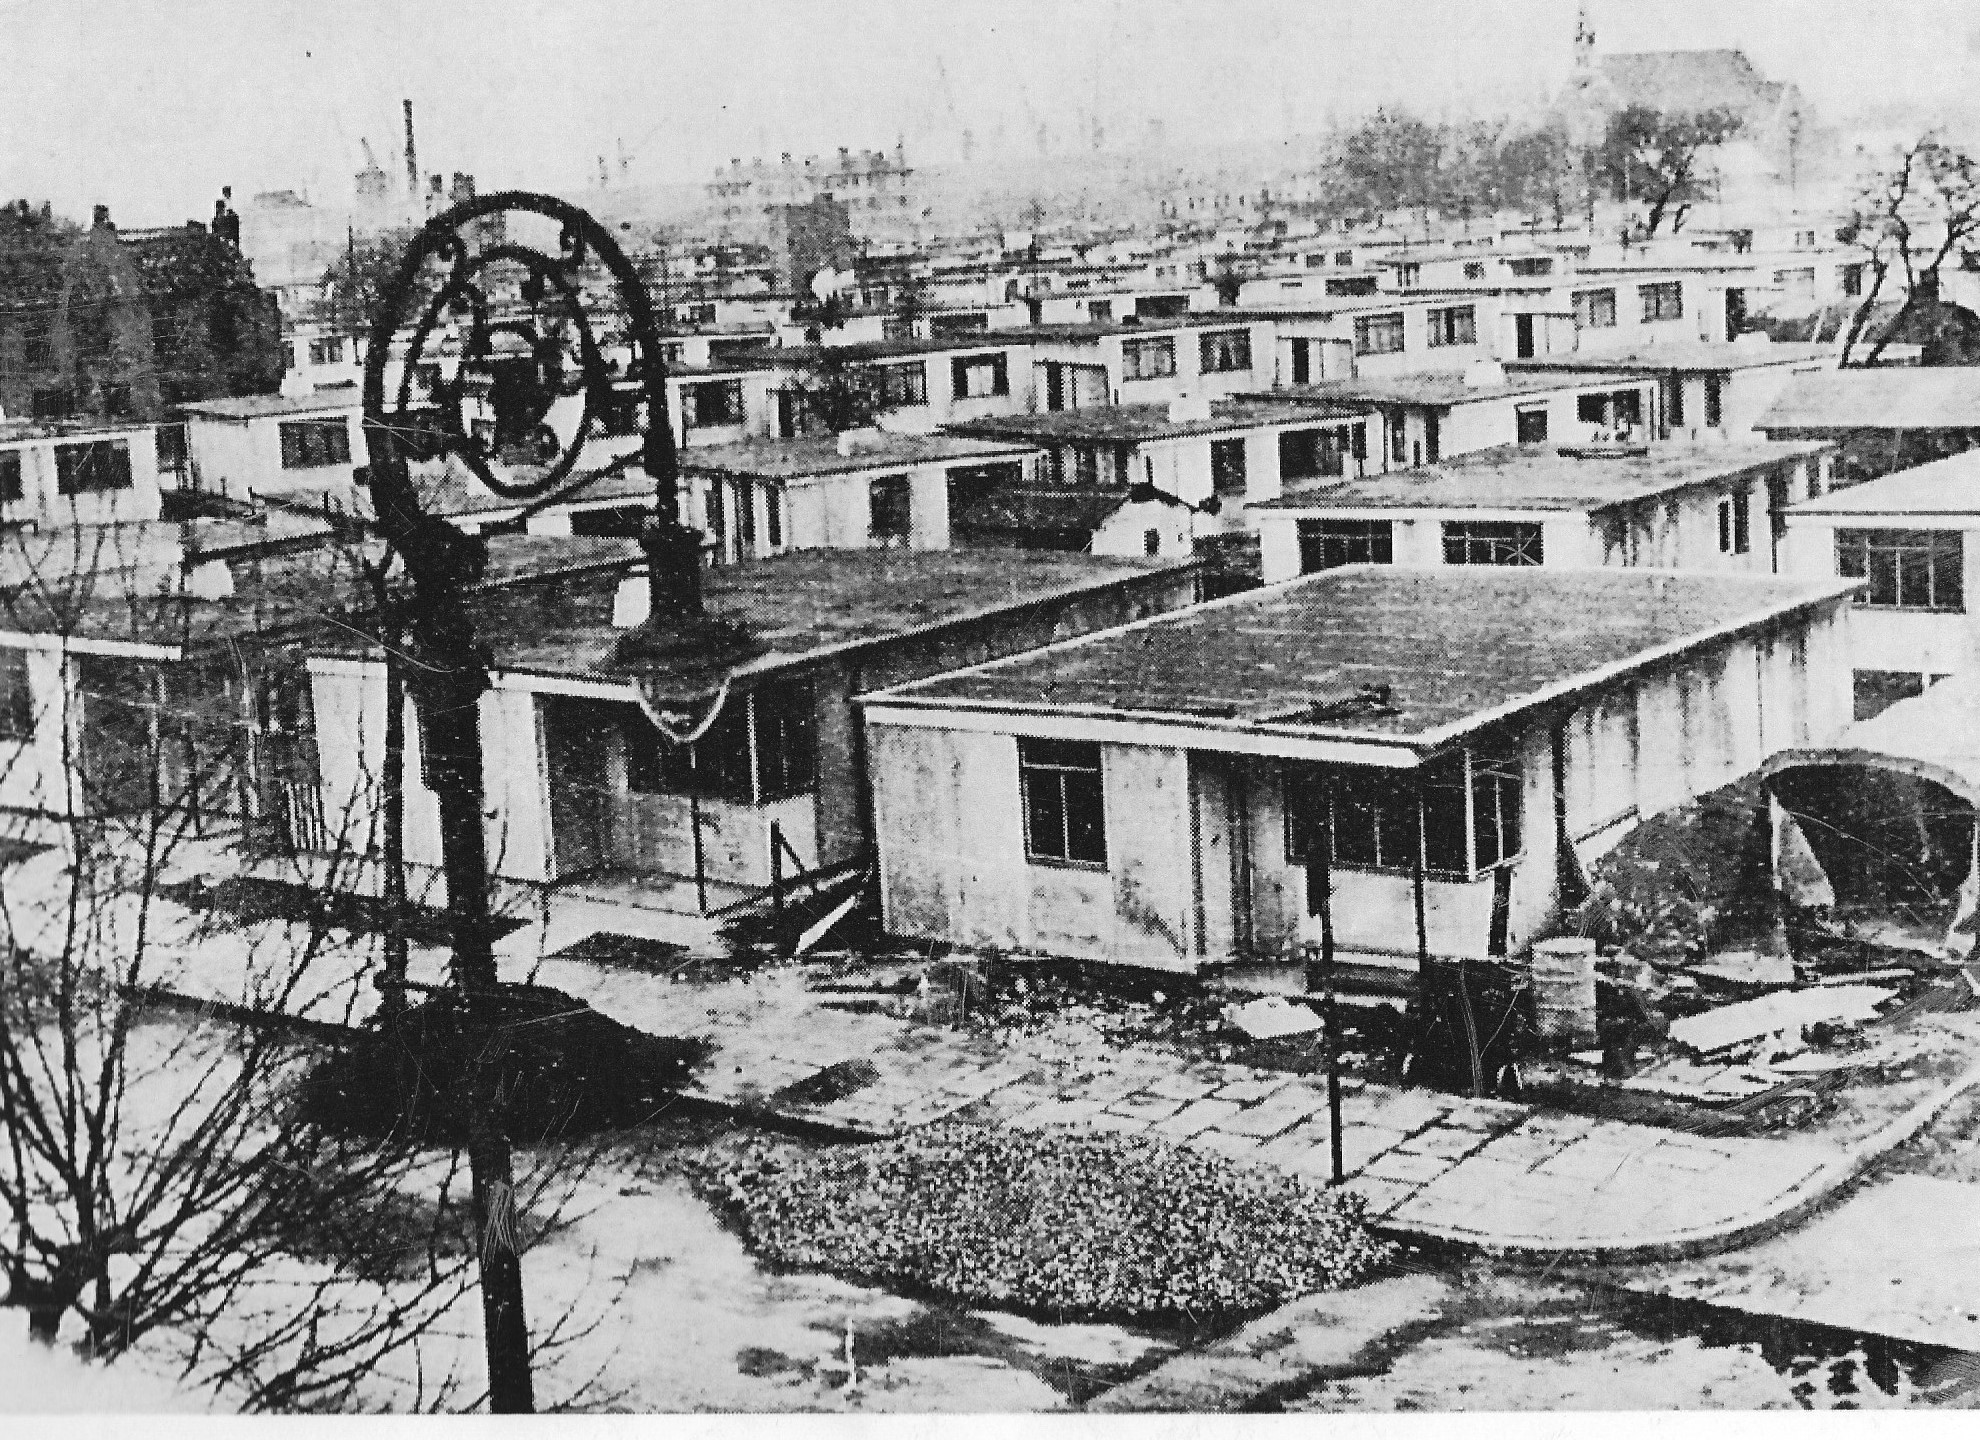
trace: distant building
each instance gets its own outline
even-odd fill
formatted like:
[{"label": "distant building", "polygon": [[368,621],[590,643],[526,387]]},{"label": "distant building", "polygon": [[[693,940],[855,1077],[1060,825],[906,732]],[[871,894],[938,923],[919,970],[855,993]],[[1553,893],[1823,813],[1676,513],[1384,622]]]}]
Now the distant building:
[{"label": "distant building", "polygon": [[800,204],[781,204],[768,207],[767,216],[775,286],[778,290],[795,294],[801,302],[813,299],[810,287],[814,276],[824,270],[850,275],[858,252],[851,228],[849,205],[827,193]]},{"label": "distant building", "polygon": [[739,157],[717,171],[704,190],[723,238],[760,235],[767,207],[806,204],[823,195],[835,196],[847,206],[855,232],[863,236],[911,236],[922,209],[911,183],[915,172],[907,165],[904,146],[898,143],[891,155],[884,150],[858,151],[840,146],[834,163],[813,155],[799,161],[785,151],[776,165],[767,165],[758,157],[745,166]]},{"label": "distant building", "polygon": [[0,407],[8,416],[41,420],[158,420],[173,403],[271,391],[280,383],[284,362],[276,301],[259,287],[238,246],[197,222],[166,229],[120,232],[100,205],[90,229],[80,231],[20,202],[0,213]]}]

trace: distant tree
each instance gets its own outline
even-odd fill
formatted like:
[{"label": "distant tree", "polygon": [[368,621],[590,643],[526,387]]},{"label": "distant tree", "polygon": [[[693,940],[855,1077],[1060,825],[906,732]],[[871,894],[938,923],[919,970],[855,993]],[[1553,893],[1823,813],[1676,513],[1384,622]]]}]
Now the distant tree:
[{"label": "distant tree", "polygon": [[409,246],[414,232],[409,229],[396,229],[350,239],[344,255],[324,271],[317,318],[324,323],[355,331],[367,327]]},{"label": "distant tree", "polygon": [[1365,208],[1381,212],[1414,207],[1422,212],[1439,199],[1440,174],[1446,137],[1438,128],[1407,112],[1380,109],[1345,137],[1339,162],[1345,188]]},{"label": "distant tree", "polygon": [[1939,308],[1939,278],[1942,265],[1980,231],[1980,169],[1971,157],[1929,132],[1899,154],[1893,167],[1867,184],[1857,198],[1847,221],[1837,230],[1837,238],[1863,252],[1871,275],[1843,336],[1842,363],[1847,366],[1894,271],[1900,274],[1905,293],[1897,312],[1881,328],[1862,365],[1876,365],[1888,343],[1924,310]]},{"label": "distant tree", "polygon": [[1642,200],[1648,207],[1643,234],[1654,237],[1668,216],[1673,234],[1681,228],[1690,206],[1703,196],[1698,170],[1701,151],[1731,139],[1742,127],[1740,118],[1724,108],[1692,113],[1668,112],[1634,104],[1611,116],[1597,161],[1617,200]]},{"label": "distant tree", "polygon": [[790,384],[801,410],[803,428],[835,434],[873,426],[887,406],[873,371],[852,364],[829,351],[822,351],[817,361]]},{"label": "distant tree", "polygon": [[1548,219],[1558,230],[1564,223],[1577,179],[1572,148],[1566,130],[1556,121],[1534,128],[1501,135],[1493,160],[1499,205],[1520,209],[1537,223]]}]

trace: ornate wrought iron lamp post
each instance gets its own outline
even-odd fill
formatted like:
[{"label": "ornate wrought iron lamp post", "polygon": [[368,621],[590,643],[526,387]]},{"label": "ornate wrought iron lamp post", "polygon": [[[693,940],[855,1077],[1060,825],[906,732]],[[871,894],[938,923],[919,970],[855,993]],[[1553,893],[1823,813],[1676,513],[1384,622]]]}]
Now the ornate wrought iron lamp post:
[{"label": "ornate wrought iron lamp post", "polygon": [[[529,1343],[516,1239],[511,1150],[495,1091],[502,1050],[500,991],[492,943],[479,698],[489,687],[489,655],[475,632],[467,595],[484,570],[487,545],[423,508],[414,465],[455,459],[495,493],[537,511],[598,478],[577,469],[586,442],[601,432],[616,380],[584,308],[580,272],[589,255],[603,263],[620,303],[647,421],[637,457],[654,483],[656,511],[644,534],[655,620],[693,623],[700,613],[700,536],[680,522],[677,457],[666,408],[665,375],[651,303],[639,276],[611,236],[588,213],[551,197],[508,191],[463,203],[430,220],[416,235],[377,308],[366,357],[363,401],[369,484],[377,525],[412,583],[402,616],[408,686],[420,723],[426,779],[439,801],[442,859],[452,931],[452,979],[471,1026],[485,1039],[465,1075],[454,1077],[467,1125],[474,1223],[479,1241],[490,1408],[500,1414],[534,1409]],[[519,465],[506,462],[496,444],[541,434],[552,404],[574,385],[584,404],[573,435]],[[498,346],[524,355],[491,391],[497,412],[494,439],[475,435],[464,412],[473,376],[494,371]],[[457,373],[430,384],[433,404],[415,405],[418,368],[443,324],[462,334]],[[510,239],[511,222],[534,216],[559,228],[556,254]],[[388,396],[385,377],[396,337],[411,326],[396,391]]]}]

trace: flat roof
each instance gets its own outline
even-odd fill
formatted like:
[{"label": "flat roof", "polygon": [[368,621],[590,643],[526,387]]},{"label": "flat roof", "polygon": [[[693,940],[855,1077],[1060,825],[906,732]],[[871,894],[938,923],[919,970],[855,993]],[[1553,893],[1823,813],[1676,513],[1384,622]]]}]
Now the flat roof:
[{"label": "flat roof", "polygon": [[1152,402],[977,418],[944,426],[950,434],[1029,441],[1035,444],[1092,442],[1133,443],[1244,430],[1275,425],[1310,425],[1364,418],[1367,407],[1286,403],[1275,399],[1243,397],[1212,402],[1210,418],[1171,420],[1168,403]]},{"label": "flat roof", "polygon": [[322,390],[307,396],[253,395],[218,398],[184,403],[175,407],[181,413],[233,420],[246,421],[254,418],[329,410],[359,410],[362,404],[361,391],[356,387],[338,387],[333,390]]},{"label": "flat roof", "polygon": [[153,422],[125,419],[79,418],[57,421],[22,419],[0,419],[0,445],[39,441],[135,434],[150,429]]},{"label": "flat roof", "polygon": [[680,701],[710,694],[728,682],[799,666],[844,652],[975,621],[1053,599],[1162,576],[1181,577],[1198,562],[1103,558],[1080,554],[1021,550],[918,551],[871,549],[796,551],[739,565],[710,567],[701,575],[705,614],[745,627],[751,643],[741,650],[683,642],[665,630],[637,632],[663,650],[680,647],[663,658],[617,659],[630,632],[611,624],[617,576],[592,576],[568,583],[523,586],[483,592],[475,602],[479,632],[494,648],[498,670],[636,686],[651,699]]},{"label": "flat roof", "polygon": [[[1165,722],[1206,730],[1297,739],[1371,742],[1428,751],[1520,710],[1600,686],[1644,666],[1852,594],[1855,582],[1677,573],[1620,568],[1579,571],[1538,568],[1353,566],[1328,571],[880,693],[865,703],[892,708]],[[1387,707],[1354,706],[1363,685],[1389,686]],[[1315,706],[1340,707],[1316,716]]]},{"label": "flat roof", "polygon": [[1980,429],[1980,367],[1964,366],[1928,367],[1903,366],[1830,370],[1794,376],[1755,425],[1755,429],[1837,431],[1849,430]]},{"label": "flat roof", "polygon": [[1795,503],[1786,510],[1789,516],[1839,515],[1942,516],[1980,516],[1980,452],[1968,451]]},{"label": "flat roof", "polygon": [[687,473],[742,476],[786,481],[821,475],[970,459],[1014,459],[1033,453],[1033,447],[953,433],[914,434],[880,431],[854,433],[851,454],[840,454],[837,436],[784,439],[757,438],[729,444],[686,447],[679,452],[681,470]]},{"label": "flat roof", "polygon": [[1246,508],[1265,511],[1402,510],[1520,510],[1595,512],[1701,485],[1729,483],[1774,466],[1833,448],[1826,441],[1756,441],[1652,441],[1641,454],[1575,455],[1579,447],[1550,444],[1508,444],[1455,456],[1430,466],[1299,486],[1276,498],[1255,502]]},{"label": "flat roof", "polygon": [[1700,340],[1689,340],[1675,343],[1650,345],[1610,354],[1571,354],[1502,362],[1509,372],[1634,370],[1653,373],[1719,372],[1834,359],[1835,346],[1816,342],[1716,343]]},{"label": "flat roof", "polygon": [[1522,395],[1599,387],[1602,382],[1593,377],[1574,377],[1506,371],[1502,382],[1478,386],[1467,385],[1462,370],[1405,373],[1392,376],[1331,380],[1246,393],[1243,398],[1296,402],[1315,401],[1349,404],[1406,404],[1447,408],[1464,404]]}]

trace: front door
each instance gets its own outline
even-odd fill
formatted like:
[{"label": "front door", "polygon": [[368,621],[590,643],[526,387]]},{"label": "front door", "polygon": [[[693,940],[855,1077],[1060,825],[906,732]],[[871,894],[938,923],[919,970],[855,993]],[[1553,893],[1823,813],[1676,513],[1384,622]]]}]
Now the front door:
[{"label": "front door", "polygon": [[1294,339],[1291,343],[1291,384],[1302,385],[1310,383],[1310,342],[1305,339]]},{"label": "front door", "polygon": [[1535,354],[1535,330],[1534,317],[1530,314],[1519,314],[1515,316],[1516,357],[1520,359],[1532,359]]},{"label": "front door", "polygon": [[1726,338],[1728,341],[1744,331],[1747,317],[1746,296],[1743,288],[1728,288],[1726,292],[1725,306],[1726,326]]},{"label": "front door", "polygon": [[802,396],[793,390],[780,390],[776,392],[778,437],[784,439],[798,438],[803,432]]},{"label": "front door", "polygon": [[1065,374],[1063,366],[1057,363],[1045,362],[1045,373],[1046,409],[1053,412],[1065,409]]},{"label": "front door", "polygon": [[610,814],[606,741],[612,721],[609,707],[557,697],[544,698],[541,722],[550,796],[553,859],[556,879],[568,880],[602,868],[607,860],[607,821]]}]

